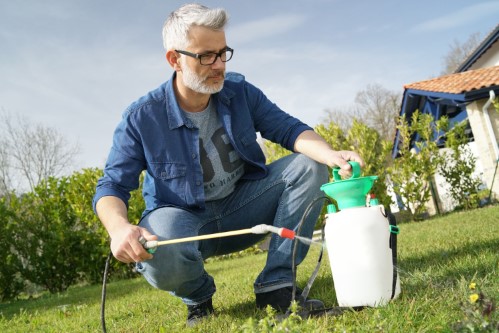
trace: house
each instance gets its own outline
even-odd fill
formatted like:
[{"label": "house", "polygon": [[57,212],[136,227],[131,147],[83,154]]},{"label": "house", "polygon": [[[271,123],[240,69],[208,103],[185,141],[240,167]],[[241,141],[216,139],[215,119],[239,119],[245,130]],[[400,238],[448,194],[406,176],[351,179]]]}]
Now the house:
[{"label": "house", "polygon": [[[492,197],[499,198],[499,175],[497,168],[499,161],[498,141],[499,137],[499,112],[496,111],[491,102],[499,97],[499,24],[482,42],[468,58],[457,68],[456,73],[405,85],[400,115],[404,115],[408,118],[417,110],[424,113],[431,113],[436,120],[446,115],[452,123],[458,123],[468,119],[469,124],[468,133],[470,145],[477,159],[477,168],[485,186],[492,190]],[[429,205],[428,209],[430,214],[436,211],[453,209],[452,204],[440,202],[444,196],[442,191],[445,186],[440,186],[436,181],[439,200],[435,198]],[[399,137],[397,132],[392,153],[393,157],[397,157],[399,146]]]}]

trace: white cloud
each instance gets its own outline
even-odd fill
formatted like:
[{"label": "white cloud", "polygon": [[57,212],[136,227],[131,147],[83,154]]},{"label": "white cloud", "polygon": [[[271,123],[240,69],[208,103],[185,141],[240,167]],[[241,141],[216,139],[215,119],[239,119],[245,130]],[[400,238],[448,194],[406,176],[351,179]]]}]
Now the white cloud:
[{"label": "white cloud", "polygon": [[471,22],[480,20],[489,15],[497,17],[499,16],[499,2],[495,1],[487,2],[473,5],[451,12],[446,15],[420,23],[411,29],[412,32],[428,32],[452,29],[453,28],[468,24]]}]

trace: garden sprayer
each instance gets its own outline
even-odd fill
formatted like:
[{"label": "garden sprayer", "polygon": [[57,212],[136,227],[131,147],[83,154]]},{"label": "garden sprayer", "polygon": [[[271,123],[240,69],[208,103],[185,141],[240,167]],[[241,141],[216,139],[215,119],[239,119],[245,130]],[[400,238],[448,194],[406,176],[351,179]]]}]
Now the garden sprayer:
[{"label": "garden sprayer", "polygon": [[394,218],[386,213],[383,206],[379,204],[378,200],[367,196],[378,176],[360,177],[360,165],[356,162],[349,162],[352,167],[352,175],[350,179],[342,180],[338,173],[339,168],[333,168],[333,182],[322,185],[321,190],[336,201],[338,207],[331,204],[327,207],[325,230],[325,240],[329,257],[337,300],[341,307],[382,306],[400,294],[400,283],[396,265],[396,236],[399,231]]}]

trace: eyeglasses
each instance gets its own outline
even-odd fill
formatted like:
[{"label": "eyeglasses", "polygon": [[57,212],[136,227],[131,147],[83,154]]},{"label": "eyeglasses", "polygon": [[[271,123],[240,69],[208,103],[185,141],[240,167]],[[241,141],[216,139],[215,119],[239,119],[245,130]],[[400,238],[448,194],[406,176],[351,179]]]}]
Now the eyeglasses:
[{"label": "eyeglasses", "polygon": [[230,47],[226,47],[226,48],[219,52],[218,53],[212,52],[201,54],[192,53],[187,51],[177,50],[175,50],[176,52],[195,58],[199,59],[201,65],[211,65],[215,63],[218,57],[219,58],[220,58],[222,62],[226,62],[230,60],[232,58],[234,50]]}]

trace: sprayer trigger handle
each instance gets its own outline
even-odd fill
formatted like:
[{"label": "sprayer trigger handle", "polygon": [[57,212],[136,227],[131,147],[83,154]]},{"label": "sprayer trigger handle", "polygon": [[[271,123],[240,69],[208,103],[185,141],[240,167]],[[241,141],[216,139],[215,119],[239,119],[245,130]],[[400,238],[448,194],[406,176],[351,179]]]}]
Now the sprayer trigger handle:
[{"label": "sprayer trigger handle", "polygon": [[158,242],[156,241],[147,241],[142,235],[139,239],[139,241],[142,245],[147,251],[148,253],[152,254],[156,252]]},{"label": "sprayer trigger handle", "polygon": [[158,245],[158,241],[147,241],[144,246],[146,248],[148,253],[153,254],[155,253]]}]

